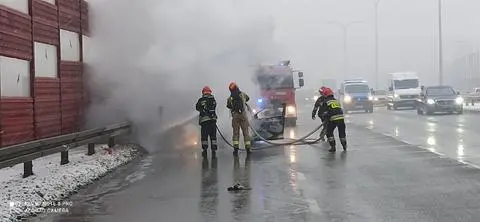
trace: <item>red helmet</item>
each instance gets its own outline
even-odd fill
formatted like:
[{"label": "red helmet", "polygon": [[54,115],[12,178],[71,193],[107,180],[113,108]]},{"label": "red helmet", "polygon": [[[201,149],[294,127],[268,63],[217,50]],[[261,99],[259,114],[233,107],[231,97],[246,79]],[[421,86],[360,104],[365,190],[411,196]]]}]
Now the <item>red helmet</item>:
[{"label": "red helmet", "polygon": [[333,96],[334,94],[333,90],[329,88],[325,87],[322,91],[324,96],[328,97],[329,96]]},{"label": "red helmet", "polygon": [[235,82],[231,82],[229,85],[229,90],[231,91],[239,87],[237,85]]},{"label": "red helmet", "polygon": [[319,89],[319,93],[322,95],[324,95],[324,90],[327,88],[323,86]]},{"label": "red helmet", "polygon": [[211,88],[207,86],[205,86],[202,90],[202,94],[211,94],[212,92]]}]

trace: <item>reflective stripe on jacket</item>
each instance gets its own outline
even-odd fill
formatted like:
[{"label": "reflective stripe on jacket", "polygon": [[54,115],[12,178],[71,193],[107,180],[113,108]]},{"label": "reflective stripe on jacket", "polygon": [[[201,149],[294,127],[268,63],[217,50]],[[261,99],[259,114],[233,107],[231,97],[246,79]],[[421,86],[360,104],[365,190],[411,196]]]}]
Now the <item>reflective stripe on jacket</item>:
[{"label": "reflective stripe on jacket", "polygon": [[326,115],[325,116],[328,120],[332,121],[344,119],[343,110],[341,107],[340,103],[332,96],[330,96],[326,98],[322,107],[322,109],[326,111]]},{"label": "reflective stripe on jacket", "polygon": [[217,120],[216,107],[216,101],[213,95],[207,94],[205,95],[204,95],[197,101],[196,106],[196,110],[199,111],[199,124],[203,123],[207,121],[215,121]]}]

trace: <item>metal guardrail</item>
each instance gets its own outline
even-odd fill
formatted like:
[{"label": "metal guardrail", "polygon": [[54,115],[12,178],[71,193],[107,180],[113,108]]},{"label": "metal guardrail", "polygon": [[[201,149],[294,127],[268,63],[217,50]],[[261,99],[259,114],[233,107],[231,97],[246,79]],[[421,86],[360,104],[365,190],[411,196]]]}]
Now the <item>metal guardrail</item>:
[{"label": "metal guardrail", "polygon": [[24,163],[24,171],[23,178],[33,175],[33,166],[32,161],[41,157],[61,152],[61,165],[68,164],[68,150],[87,144],[88,144],[88,150],[87,155],[93,155],[95,152],[95,142],[108,140],[108,146],[112,148],[115,144],[115,137],[121,135],[131,133],[131,124],[128,122],[123,122],[121,123],[113,124],[108,126],[54,137],[43,139],[33,141],[1,148],[0,149],[0,169],[13,166],[20,163]]}]

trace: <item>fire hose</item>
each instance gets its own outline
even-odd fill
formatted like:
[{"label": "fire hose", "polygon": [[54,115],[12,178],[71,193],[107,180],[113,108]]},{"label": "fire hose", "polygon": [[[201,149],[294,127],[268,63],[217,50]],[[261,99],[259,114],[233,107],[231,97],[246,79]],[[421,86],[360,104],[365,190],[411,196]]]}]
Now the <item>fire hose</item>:
[{"label": "fire hose", "polygon": [[[270,146],[263,147],[260,149],[266,149],[275,147],[279,146],[292,145],[308,145],[315,144],[322,140],[323,139],[323,135],[320,136],[320,138],[313,140],[312,139],[308,140],[306,139],[322,128],[325,124],[326,123],[321,124],[312,131],[304,136],[298,139],[290,139],[290,141],[289,142],[277,143],[270,141],[261,136],[251,125],[249,122],[249,127],[256,136],[262,141],[268,144],[270,144]],[[232,148],[234,148],[234,147],[225,137],[217,125],[217,130],[219,134],[226,143]],[[249,112],[252,114],[252,112],[248,104],[244,104],[247,106]]]}]

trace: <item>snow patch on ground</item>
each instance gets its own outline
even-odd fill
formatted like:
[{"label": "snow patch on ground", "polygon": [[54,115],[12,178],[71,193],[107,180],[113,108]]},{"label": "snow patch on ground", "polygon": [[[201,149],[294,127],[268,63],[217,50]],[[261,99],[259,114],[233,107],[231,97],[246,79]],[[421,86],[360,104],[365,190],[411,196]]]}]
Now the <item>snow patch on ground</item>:
[{"label": "snow patch on ground", "polygon": [[33,169],[34,175],[26,178],[22,178],[23,170],[23,164],[19,164],[9,168],[0,169],[0,221],[18,221],[22,218],[44,213],[67,212],[72,203],[62,201],[71,194],[77,192],[80,188],[93,182],[116,168],[129,162],[139,155],[139,147],[135,145],[120,145],[113,148],[111,155],[103,150],[109,146],[99,144],[96,148],[96,154],[90,156],[86,156],[87,148],[85,147],[70,150],[69,155],[70,163],[60,166],[60,153],[33,160]]}]

